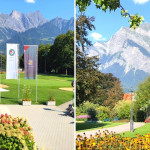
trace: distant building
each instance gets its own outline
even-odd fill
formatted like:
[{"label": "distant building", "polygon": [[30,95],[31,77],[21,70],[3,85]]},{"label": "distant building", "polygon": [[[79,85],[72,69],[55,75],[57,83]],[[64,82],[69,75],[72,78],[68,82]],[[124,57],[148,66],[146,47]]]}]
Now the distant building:
[{"label": "distant building", "polygon": [[[131,101],[131,93],[125,93],[123,96],[123,100]],[[135,100],[135,94],[137,93],[132,93],[132,98],[134,102]]]}]

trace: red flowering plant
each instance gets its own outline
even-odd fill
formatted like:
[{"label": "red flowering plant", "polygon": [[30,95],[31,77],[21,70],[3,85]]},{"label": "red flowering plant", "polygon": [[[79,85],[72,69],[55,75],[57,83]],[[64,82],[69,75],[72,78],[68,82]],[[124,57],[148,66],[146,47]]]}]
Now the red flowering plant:
[{"label": "red flowering plant", "polygon": [[149,117],[145,119],[145,123],[150,123],[150,117]]},{"label": "red flowering plant", "polygon": [[33,150],[35,144],[33,135],[31,131],[32,129],[27,122],[27,119],[21,118],[22,117],[17,117],[15,118],[10,115],[6,114],[1,114],[0,117],[0,149],[5,149],[3,150],[10,149],[16,149],[20,150],[25,149]]}]

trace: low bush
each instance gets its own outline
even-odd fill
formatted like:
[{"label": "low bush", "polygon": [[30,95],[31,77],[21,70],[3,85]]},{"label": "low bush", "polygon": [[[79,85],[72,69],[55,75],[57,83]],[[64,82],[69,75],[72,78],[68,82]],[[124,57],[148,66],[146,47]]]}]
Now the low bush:
[{"label": "low bush", "polygon": [[131,102],[129,101],[121,100],[123,101],[119,101],[115,106],[113,109],[113,111],[115,114],[114,113],[115,117],[118,117],[120,119],[130,119],[131,104]]},{"label": "low bush", "polygon": [[109,121],[111,117],[110,116],[111,112],[109,107],[101,106],[100,106],[96,109],[97,111],[97,116],[98,120],[104,121],[109,118]]},{"label": "low bush", "polygon": [[0,149],[3,150],[31,150],[35,149],[34,145],[35,145],[33,134],[32,135],[31,129],[32,129],[27,122],[27,120],[19,117],[15,118],[10,115],[4,114],[6,115],[1,114],[0,119]]},{"label": "low bush", "polygon": [[[111,118],[111,112],[109,107],[101,106],[99,104],[95,104],[91,102],[87,101],[85,102],[78,107],[76,109],[76,116],[83,115],[88,115],[92,117],[89,119],[94,120],[99,120],[103,121],[108,118],[111,119],[110,116]],[[80,121],[87,121],[87,119],[83,118],[85,119],[80,119]],[[78,117],[77,120],[79,120]]]}]

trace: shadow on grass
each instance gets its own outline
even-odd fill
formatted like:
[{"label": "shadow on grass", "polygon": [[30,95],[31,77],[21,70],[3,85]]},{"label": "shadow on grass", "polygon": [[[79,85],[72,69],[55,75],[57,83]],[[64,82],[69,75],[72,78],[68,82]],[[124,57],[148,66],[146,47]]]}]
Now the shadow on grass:
[{"label": "shadow on grass", "polygon": [[95,122],[97,123],[76,123],[76,129],[77,131],[91,129],[98,128],[102,128],[102,127],[107,125],[110,123],[99,123]]}]

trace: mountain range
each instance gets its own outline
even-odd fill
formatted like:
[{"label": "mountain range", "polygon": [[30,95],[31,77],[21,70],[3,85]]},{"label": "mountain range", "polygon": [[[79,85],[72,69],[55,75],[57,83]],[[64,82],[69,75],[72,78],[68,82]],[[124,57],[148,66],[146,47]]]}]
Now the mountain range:
[{"label": "mountain range", "polygon": [[3,51],[5,51],[6,47],[6,43],[15,43],[20,44],[21,48],[21,50],[20,54],[24,53],[23,52],[23,45],[32,45],[46,44],[48,43],[53,44],[54,40],[59,34],[63,34],[67,32],[69,30],[73,30],[74,28],[74,18],[72,18],[69,20],[67,20],[57,17],[51,20],[46,20],[39,11],[33,12],[27,13],[29,14],[24,14],[15,10],[13,10],[10,14],[6,14],[0,13],[0,49]]},{"label": "mountain range", "polygon": [[141,27],[134,30],[127,27],[123,27],[111,37],[109,41],[105,42],[97,42],[90,47],[88,48],[86,53],[90,56],[99,56],[99,63],[101,63],[100,67],[99,68],[102,72],[107,73],[113,73],[114,75],[115,76],[121,80],[124,90],[129,92],[129,89],[132,88],[136,89],[138,84],[144,80],[149,74],[150,76],[150,24],[146,23],[141,26]]}]

